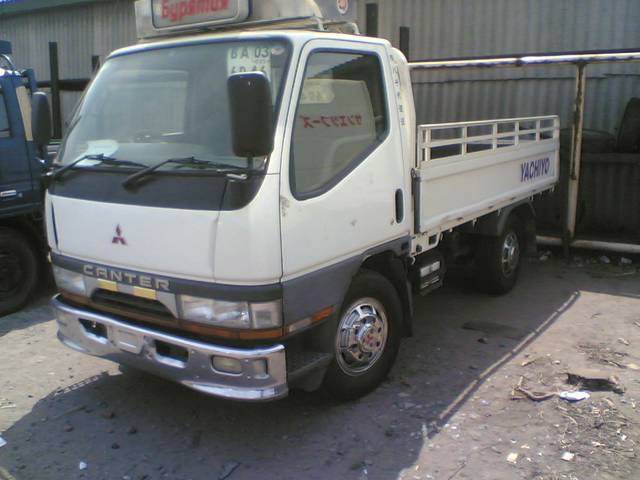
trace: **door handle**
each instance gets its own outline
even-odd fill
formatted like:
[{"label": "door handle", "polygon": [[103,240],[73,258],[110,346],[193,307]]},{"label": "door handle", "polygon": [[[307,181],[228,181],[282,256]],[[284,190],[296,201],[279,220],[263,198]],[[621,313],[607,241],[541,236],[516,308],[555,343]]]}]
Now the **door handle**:
[{"label": "door handle", "polygon": [[17,196],[17,191],[15,190],[8,190],[6,191],[0,192],[0,198],[11,198]]},{"label": "door handle", "polygon": [[401,223],[404,218],[404,209],[403,192],[401,189],[397,189],[395,193],[395,205],[396,223]]}]

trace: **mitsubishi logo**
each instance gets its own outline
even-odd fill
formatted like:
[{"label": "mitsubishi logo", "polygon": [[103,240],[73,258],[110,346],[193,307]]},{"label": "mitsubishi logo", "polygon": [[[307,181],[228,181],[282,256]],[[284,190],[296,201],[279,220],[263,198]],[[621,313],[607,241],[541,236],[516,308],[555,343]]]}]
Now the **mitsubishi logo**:
[{"label": "mitsubishi logo", "polygon": [[117,234],[113,237],[112,242],[114,244],[119,244],[125,246],[128,244],[122,234],[122,230],[120,226],[121,225],[117,225],[115,230],[115,234]]}]

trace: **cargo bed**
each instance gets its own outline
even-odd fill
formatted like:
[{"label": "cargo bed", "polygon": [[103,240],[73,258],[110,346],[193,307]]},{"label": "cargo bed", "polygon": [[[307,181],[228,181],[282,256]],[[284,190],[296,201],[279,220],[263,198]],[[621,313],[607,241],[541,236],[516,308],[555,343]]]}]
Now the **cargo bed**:
[{"label": "cargo bed", "polygon": [[426,125],[418,126],[418,167],[415,172],[414,187],[416,233],[430,237],[554,187],[558,180],[559,170],[559,120],[557,116],[534,117]]}]

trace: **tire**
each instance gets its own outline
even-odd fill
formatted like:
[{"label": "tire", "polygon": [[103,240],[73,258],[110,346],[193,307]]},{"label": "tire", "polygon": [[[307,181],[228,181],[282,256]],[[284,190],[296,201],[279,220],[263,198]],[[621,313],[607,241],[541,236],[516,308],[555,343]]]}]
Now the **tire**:
[{"label": "tire", "polygon": [[481,237],[476,253],[475,270],[475,282],[478,289],[482,292],[499,295],[507,293],[514,287],[520,272],[522,253],[525,249],[522,225],[518,217],[512,214],[508,219],[503,232],[498,237]]},{"label": "tire", "polygon": [[[608,132],[588,129],[583,129],[581,150],[583,154],[592,153],[610,153],[615,151],[616,141],[615,136]],[[562,129],[560,133],[560,141],[561,149],[569,153],[571,152],[572,137],[571,139],[572,130],[569,128],[565,129]]]},{"label": "tire", "polygon": [[618,152],[623,153],[636,153],[640,151],[640,98],[632,98],[627,105],[619,129],[617,142]]},{"label": "tire", "polygon": [[[386,278],[375,272],[364,270],[355,277],[343,302],[343,308],[337,322],[334,343],[334,357],[327,370],[323,383],[323,389],[330,398],[341,400],[351,400],[361,397],[376,388],[384,379],[393,365],[398,352],[401,340],[402,318],[402,307],[396,290]],[[353,347],[348,349],[347,343]]]},{"label": "tire", "polygon": [[16,311],[24,306],[33,294],[37,286],[39,264],[35,248],[27,237],[15,230],[6,228],[0,228],[0,316]]}]

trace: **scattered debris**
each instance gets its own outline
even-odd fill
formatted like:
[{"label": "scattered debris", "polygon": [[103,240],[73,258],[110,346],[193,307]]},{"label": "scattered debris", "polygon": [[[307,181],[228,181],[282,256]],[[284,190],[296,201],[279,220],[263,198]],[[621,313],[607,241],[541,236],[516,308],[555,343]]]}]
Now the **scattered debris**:
[{"label": "scattered debris", "polygon": [[[459,467],[449,476],[447,480],[453,480],[466,466],[466,461],[463,461]],[[432,478],[434,477],[428,476],[428,478]]]},{"label": "scattered debris", "polygon": [[552,256],[552,252],[548,250],[544,252],[539,256],[539,260],[542,262],[545,262],[549,260]]},{"label": "scattered debris", "polygon": [[569,384],[575,385],[590,391],[612,391],[619,394],[624,393],[624,388],[620,383],[616,376],[594,370],[583,370],[585,371],[569,372],[567,374]]},{"label": "scattered debris", "polygon": [[590,393],[583,391],[565,391],[558,393],[558,396],[563,399],[571,402],[575,402],[585,400],[590,398]]},{"label": "scattered debris", "polygon": [[575,454],[567,451],[564,451],[561,457],[562,460],[569,462],[573,461]]},{"label": "scattered debris", "polygon": [[536,361],[540,359],[540,357],[536,357],[538,358],[530,359],[526,360],[521,363],[521,367],[525,367],[536,362]]},{"label": "scattered debris", "polygon": [[111,448],[115,450],[120,448],[120,445],[116,442],[114,442],[111,446]]},{"label": "scattered debris", "polygon": [[5,398],[0,398],[0,409],[11,409],[16,408],[16,404]]},{"label": "scattered debris", "polygon": [[63,430],[66,432],[70,432],[74,430],[74,427],[70,424],[66,424],[63,426]]},{"label": "scattered debris", "polygon": [[620,265],[632,265],[633,263],[634,262],[630,259],[625,257],[621,257],[620,260]]},{"label": "scattered debris", "polygon": [[516,464],[518,459],[519,455],[518,453],[512,452],[507,457],[507,462],[511,463],[512,464]]},{"label": "scattered debris", "polygon": [[615,404],[608,398],[604,398],[602,401],[606,403],[611,408],[615,408]]},{"label": "scattered debris", "polygon": [[531,400],[539,402],[539,401],[543,401],[556,396],[556,392],[533,392],[523,387],[525,377],[521,376],[517,385],[513,387],[512,392],[512,399],[517,399],[522,398],[517,395],[518,392]]},{"label": "scattered debris", "polygon": [[137,434],[137,428],[135,426],[131,426],[127,432],[127,434],[132,435]]},{"label": "scattered debris", "polygon": [[82,461],[80,461],[78,466],[79,470],[86,470],[88,466],[86,462]]},{"label": "scattered debris", "polygon": [[106,419],[112,419],[115,417],[115,413],[111,410],[106,410],[101,413],[101,417],[105,418]]},{"label": "scattered debris", "polygon": [[7,441],[5,440],[1,437],[0,438],[0,448],[5,446],[7,445]]},{"label": "scattered debris", "polygon": [[604,255],[599,258],[600,263],[605,264],[610,264],[611,262],[610,258],[607,256]]},{"label": "scattered debris", "polygon": [[588,359],[602,364],[615,366],[619,368],[624,368],[624,365],[620,363],[621,359],[627,356],[627,354],[623,352],[618,352],[611,349],[610,347],[603,343],[596,344],[586,343],[578,346],[587,356]]},{"label": "scattered debris", "polygon": [[640,366],[634,363],[630,363],[625,365],[626,367],[627,368],[631,370],[640,370]]},{"label": "scattered debris", "polygon": [[218,480],[224,480],[232,475],[235,470],[240,466],[240,463],[235,461],[231,461],[224,464],[218,477]]},{"label": "scattered debris", "polygon": [[[611,400],[594,398],[589,402],[572,403],[564,407],[558,404],[557,408],[562,411],[562,416],[566,418],[567,422],[562,428],[562,434],[559,447],[564,451],[585,457],[599,456],[596,462],[606,462],[612,470],[620,468],[620,459],[627,459],[632,460],[637,458],[636,446],[639,438],[632,421],[625,417],[624,413],[616,408]],[[615,478],[633,478],[626,474]]]},{"label": "scattered debris", "polygon": [[627,340],[621,337],[622,338],[618,338],[618,342],[626,346],[628,346],[631,344]]},{"label": "scattered debris", "polygon": [[489,343],[487,338],[486,337],[482,337],[478,339],[478,342],[483,344],[487,344]]}]

